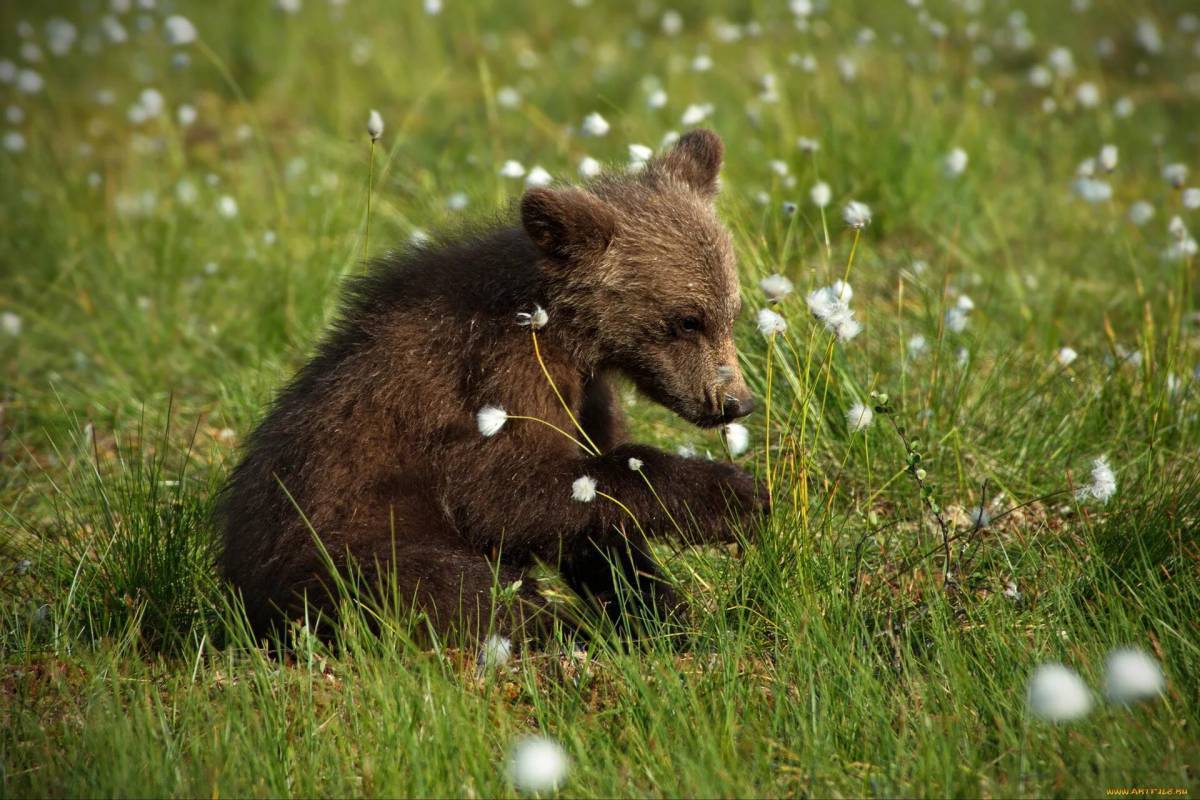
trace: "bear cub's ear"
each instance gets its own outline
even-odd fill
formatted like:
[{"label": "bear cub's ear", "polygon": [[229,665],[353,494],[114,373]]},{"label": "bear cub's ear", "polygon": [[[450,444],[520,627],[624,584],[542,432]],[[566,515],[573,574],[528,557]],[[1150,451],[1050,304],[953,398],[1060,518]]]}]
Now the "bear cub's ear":
[{"label": "bear cub's ear", "polygon": [[536,188],[527,191],[521,201],[522,224],[528,236],[547,257],[562,261],[573,261],[602,256],[616,232],[616,220],[614,212],[604,201],[581,189],[569,187],[560,189]]},{"label": "bear cub's ear", "polygon": [[719,186],[718,175],[723,162],[724,148],[723,142],[717,134],[707,129],[697,129],[684,134],[669,152],[659,158],[656,165],[659,171],[686,183],[702,194],[709,197],[715,196]]}]

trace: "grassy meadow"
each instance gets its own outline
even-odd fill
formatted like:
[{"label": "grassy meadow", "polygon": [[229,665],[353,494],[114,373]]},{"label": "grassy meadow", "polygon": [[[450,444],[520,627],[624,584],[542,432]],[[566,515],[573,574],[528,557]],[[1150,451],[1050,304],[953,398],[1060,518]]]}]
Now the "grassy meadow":
[{"label": "grassy meadow", "polygon": [[[557,740],[570,759],[563,796],[1125,796],[1138,789],[1180,798],[1200,790],[1200,299],[1193,232],[1200,232],[1200,21],[1190,2],[943,0],[473,2],[49,0],[0,3],[0,796],[489,796],[518,794],[508,768],[513,745],[531,733]],[[772,519],[741,548],[663,549],[660,556],[697,612],[687,625],[628,649],[612,637],[516,653],[507,664],[480,670],[473,650],[417,636],[419,622],[396,613],[374,634],[353,614],[334,645],[303,638],[279,658],[253,643],[213,569],[212,498],[273,392],[304,360],[337,307],[339,284],[370,256],[467,219],[503,217],[528,183],[577,180],[597,163],[621,170],[699,124],[718,131],[727,147],[719,211],[735,237],[746,309],[738,337],[742,367],[760,402],[738,460],[772,485]],[[702,457],[731,458],[721,433],[697,430],[629,391],[634,438]],[[1106,658],[1115,647],[1138,647],[1162,667],[1162,695],[1127,706],[1105,700]],[[1028,697],[1031,675],[1047,662],[1069,666],[1087,683],[1091,712],[1056,721]],[[811,310],[838,279],[862,332],[838,338]],[[851,200],[869,206],[870,224],[850,228],[842,212]],[[385,127],[374,147],[365,126],[375,108]]]}]

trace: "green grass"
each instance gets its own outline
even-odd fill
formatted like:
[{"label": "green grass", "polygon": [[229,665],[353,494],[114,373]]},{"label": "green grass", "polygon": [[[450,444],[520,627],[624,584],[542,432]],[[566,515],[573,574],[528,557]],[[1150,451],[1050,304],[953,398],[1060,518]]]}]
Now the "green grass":
[{"label": "green grass", "polygon": [[[1165,163],[1195,159],[1200,63],[1182,2],[1100,2],[1078,14],[1062,3],[924,3],[950,34],[937,39],[905,3],[833,2],[801,33],[783,3],[681,4],[683,32],[664,36],[654,4],[457,3],[430,17],[415,4],[309,2],[294,16],[265,3],[175,3],[199,28],[200,42],[173,49],[161,41],[162,9],[119,16],[130,41],[87,52],[98,4],[0,8],[0,56],[24,65],[18,17],[33,23],[46,89],[32,96],[0,85],[4,105],[20,106],[25,149],[0,151],[0,311],[15,314],[0,333],[0,794],[7,796],[511,795],[505,759],[519,737],[537,731],[560,740],[573,761],[564,795],[1097,796],[1125,787],[1200,790],[1200,581],[1200,390],[1196,260],[1164,258],[1173,214],[1200,230],[1200,217],[1160,175]],[[744,548],[662,552],[697,611],[682,645],[664,636],[631,651],[601,637],[582,660],[567,647],[522,653],[508,669],[479,676],[473,651],[427,645],[401,614],[370,634],[356,614],[333,647],[303,640],[283,659],[251,646],[212,567],[211,499],[273,391],[305,359],[365,249],[369,109],[379,108],[388,126],[375,152],[370,254],[457,220],[446,201],[461,191],[474,218],[500,213],[523,188],[497,171],[509,157],[572,181],[584,154],[622,166],[631,142],[658,146],[691,103],[707,103],[728,149],[720,211],[736,238],[748,315],[737,337],[747,381],[772,410],[749,418],[751,449],[738,460],[767,478],[768,437],[775,514]],[[1037,664],[1061,660],[1099,690],[1107,652],[1125,644],[1151,652],[1167,675],[1162,699],[1128,709],[1103,703],[1074,723],[1043,723],[1025,707],[1026,682]],[[839,217],[850,198],[873,208],[848,270],[863,334],[838,345],[808,313],[803,295],[845,275],[854,237]],[[721,441],[630,395],[637,439],[722,454]],[[1109,142],[1121,149],[1109,201],[1090,205],[1071,191],[1077,165]],[[790,327],[773,341],[754,330],[762,277],[779,271],[798,288],[777,307]],[[1119,491],[1105,504],[1073,497],[1102,454],[1114,467]],[[1026,75],[1058,45],[1074,52],[1075,73],[1036,89]],[[81,34],[68,55],[51,55],[42,31],[53,15],[70,18]],[[866,432],[848,432],[845,411],[875,390],[889,399]],[[136,125],[126,114],[147,86],[167,99],[164,115]],[[818,178],[831,183],[830,248],[808,190]],[[1157,21],[1163,52],[1148,55],[1133,38],[1139,18]],[[944,321],[963,293],[976,305],[961,333]],[[955,146],[970,154],[964,175],[946,178],[941,160]],[[1033,46],[1018,50],[1008,12],[1021,5]],[[591,110],[613,123],[600,140],[577,133]],[[1125,218],[1134,200],[1150,201],[1157,213],[1141,228]],[[1085,80],[1100,88],[1099,107],[1082,108],[1074,91]],[[734,42],[719,37],[719,17],[752,28]],[[993,523],[975,531],[968,515],[984,498]],[[761,100],[762,74],[777,75],[778,102]],[[953,541],[948,586],[940,517]],[[839,55],[857,61],[854,81],[839,76]],[[652,86],[668,92],[664,109],[645,105]],[[198,110],[190,127],[175,120],[182,102]],[[793,64],[791,53],[815,56],[815,74]],[[711,72],[690,70],[696,53],[712,55]],[[1080,353],[1068,368],[1054,359],[1066,344]],[[796,148],[798,135],[821,141],[813,156]],[[795,184],[771,171],[770,159],[786,161]],[[1101,36],[1117,45],[1111,58],[1096,55]],[[233,217],[217,213],[223,195],[237,201]],[[1133,115],[1114,112],[1120,97],[1133,99]]]}]

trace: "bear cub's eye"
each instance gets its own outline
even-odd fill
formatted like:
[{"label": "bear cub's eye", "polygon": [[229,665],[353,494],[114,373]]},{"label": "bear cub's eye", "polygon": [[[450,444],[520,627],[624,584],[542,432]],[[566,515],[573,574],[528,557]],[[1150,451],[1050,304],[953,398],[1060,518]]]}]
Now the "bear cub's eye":
[{"label": "bear cub's eye", "polygon": [[689,334],[696,334],[701,332],[704,327],[700,318],[695,316],[685,316],[678,319],[676,326],[676,330],[680,335]]}]

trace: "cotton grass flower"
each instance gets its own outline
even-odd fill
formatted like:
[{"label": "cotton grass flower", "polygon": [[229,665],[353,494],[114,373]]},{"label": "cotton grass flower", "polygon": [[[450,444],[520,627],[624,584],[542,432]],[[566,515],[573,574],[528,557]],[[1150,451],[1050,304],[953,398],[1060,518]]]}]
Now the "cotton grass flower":
[{"label": "cotton grass flower", "polygon": [[774,302],[779,302],[785,297],[793,291],[793,285],[791,281],[783,275],[777,274],[773,274],[760,281],[759,286],[766,295],[769,301]]},{"label": "cotton grass flower", "polygon": [[825,325],[826,329],[834,332],[839,340],[846,341],[854,338],[862,329],[860,324],[855,320],[853,311],[849,306],[849,302],[853,295],[853,291],[849,284],[839,280],[832,285],[812,291],[806,297],[806,302],[812,314]]},{"label": "cotton grass flower", "polygon": [[1200,209],[1200,188],[1191,187],[1184,190],[1181,195],[1181,202],[1185,209],[1192,210]]},{"label": "cotton grass flower", "polygon": [[686,127],[698,125],[706,120],[714,112],[714,106],[711,104],[692,104],[687,107],[681,117],[681,124]]},{"label": "cotton grass flower", "polygon": [[943,170],[947,176],[953,178],[961,176],[965,171],[967,167],[969,158],[967,152],[961,148],[957,147],[949,152],[943,159]]},{"label": "cotton grass flower", "polygon": [[1130,207],[1127,216],[1130,222],[1136,226],[1141,227],[1150,221],[1155,216],[1155,207],[1150,203],[1144,200],[1140,200],[1133,203]]},{"label": "cotton grass flower", "polygon": [[813,204],[822,209],[827,207],[832,199],[832,194],[831,189],[828,183],[821,181],[813,185],[810,191],[810,198]]},{"label": "cotton grass flower", "polygon": [[784,333],[787,328],[786,320],[779,314],[767,308],[763,308],[758,312],[757,319],[757,326],[760,333],[765,336],[770,336]]},{"label": "cotton grass flower", "polygon": [[508,420],[508,414],[501,406],[487,405],[478,411],[476,417],[478,429],[483,436],[490,438],[499,432]]},{"label": "cotton grass flower", "polygon": [[578,168],[578,172],[581,177],[588,179],[597,177],[602,171],[602,166],[599,161],[594,158],[586,155],[579,163]]},{"label": "cotton grass flower", "polygon": [[223,195],[218,199],[217,210],[220,215],[227,219],[233,219],[238,215],[239,209],[236,201],[231,195]]},{"label": "cotton grass flower", "polygon": [[1105,144],[1101,149],[1098,158],[1099,165],[1107,172],[1114,171],[1118,163],[1119,155],[1119,151],[1116,145],[1112,144]]},{"label": "cotton grass flower", "polygon": [[514,749],[510,763],[510,778],[517,789],[523,793],[538,794],[549,794],[559,789],[565,781],[569,767],[567,755],[560,745],[552,740],[544,737],[527,737],[519,742]]},{"label": "cotton grass flower", "polygon": [[512,654],[512,643],[510,639],[493,633],[483,642],[477,657],[477,665],[480,671],[494,670],[505,667],[510,661]]},{"label": "cotton grass flower", "polygon": [[861,229],[870,224],[872,217],[870,208],[865,204],[859,201],[851,200],[843,207],[843,218],[847,226],[856,229]]},{"label": "cotton grass flower", "polygon": [[538,188],[547,186],[551,183],[553,179],[549,172],[539,165],[535,165],[527,174],[525,180],[525,185],[530,188]]},{"label": "cotton grass flower", "polygon": [[854,433],[864,431],[872,424],[874,416],[874,410],[861,402],[856,402],[846,411],[846,416],[849,432]]},{"label": "cotton grass flower", "polygon": [[595,499],[597,492],[597,485],[595,480],[589,476],[585,476],[578,477],[572,484],[572,495],[573,499],[580,502],[589,503]]},{"label": "cotton grass flower", "polygon": [[167,17],[163,22],[164,38],[169,45],[176,46],[183,46],[195,42],[197,38],[197,30],[194,24],[187,18],[181,15],[176,14]]},{"label": "cotton grass flower", "polygon": [[523,165],[518,161],[510,159],[504,162],[500,169],[498,174],[502,177],[510,178],[514,179],[524,177],[526,171]]},{"label": "cotton grass flower", "polygon": [[380,113],[376,110],[372,109],[369,113],[367,124],[367,131],[372,142],[378,141],[381,137],[384,129],[384,122]]},{"label": "cotton grass flower", "polygon": [[1105,504],[1115,494],[1117,487],[1115,476],[1106,456],[1100,456],[1093,461],[1090,482],[1076,489],[1076,499],[1081,500],[1093,499]]},{"label": "cotton grass flower", "polygon": [[1057,362],[1063,367],[1067,367],[1074,363],[1078,356],[1077,352],[1072,348],[1068,346],[1064,346],[1058,350],[1055,357]]},{"label": "cotton grass flower", "polygon": [[744,425],[735,422],[725,425],[725,438],[730,454],[734,457],[740,456],[748,449],[749,441],[749,431]]},{"label": "cotton grass flower", "polygon": [[530,327],[534,332],[543,329],[548,322],[548,312],[535,303],[534,311],[530,312],[518,312],[518,325]]},{"label": "cotton grass flower", "polygon": [[1050,663],[1039,666],[1032,675],[1028,685],[1027,700],[1030,710],[1041,719],[1052,722],[1065,722],[1085,717],[1093,705],[1091,692],[1076,672],[1060,664]]},{"label": "cotton grass flower", "polygon": [[1162,169],[1162,178],[1175,189],[1182,188],[1187,179],[1188,173],[1188,168],[1186,164],[1177,162],[1165,165]]},{"label": "cotton grass flower", "polygon": [[1135,703],[1156,698],[1164,692],[1164,678],[1158,663],[1150,656],[1141,650],[1134,648],[1121,648],[1112,651],[1107,657],[1104,684],[1105,695],[1111,702],[1122,705],[1131,705]]},{"label": "cotton grass flower", "polygon": [[635,457],[630,457],[627,463],[628,467],[631,471],[640,472],[644,466],[644,462],[642,460]]},{"label": "cotton grass flower", "polygon": [[653,157],[653,150],[648,146],[641,144],[635,143],[628,146],[628,151],[630,159],[629,164],[629,168],[635,172],[645,167],[646,163]]},{"label": "cotton grass flower", "polygon": [[8,311],[0,313],[0,328],[7,336],[16,337],[20,336],[23,326],[23,321],[21,317],[14,312]]},{"label": "cotton grass flower", "polygon": [[603,137],[610,131],[611,127],[607,120],[597,112],[592,112],[585,117],[581,126],[581,130],[585,135],[595,137]]}]

